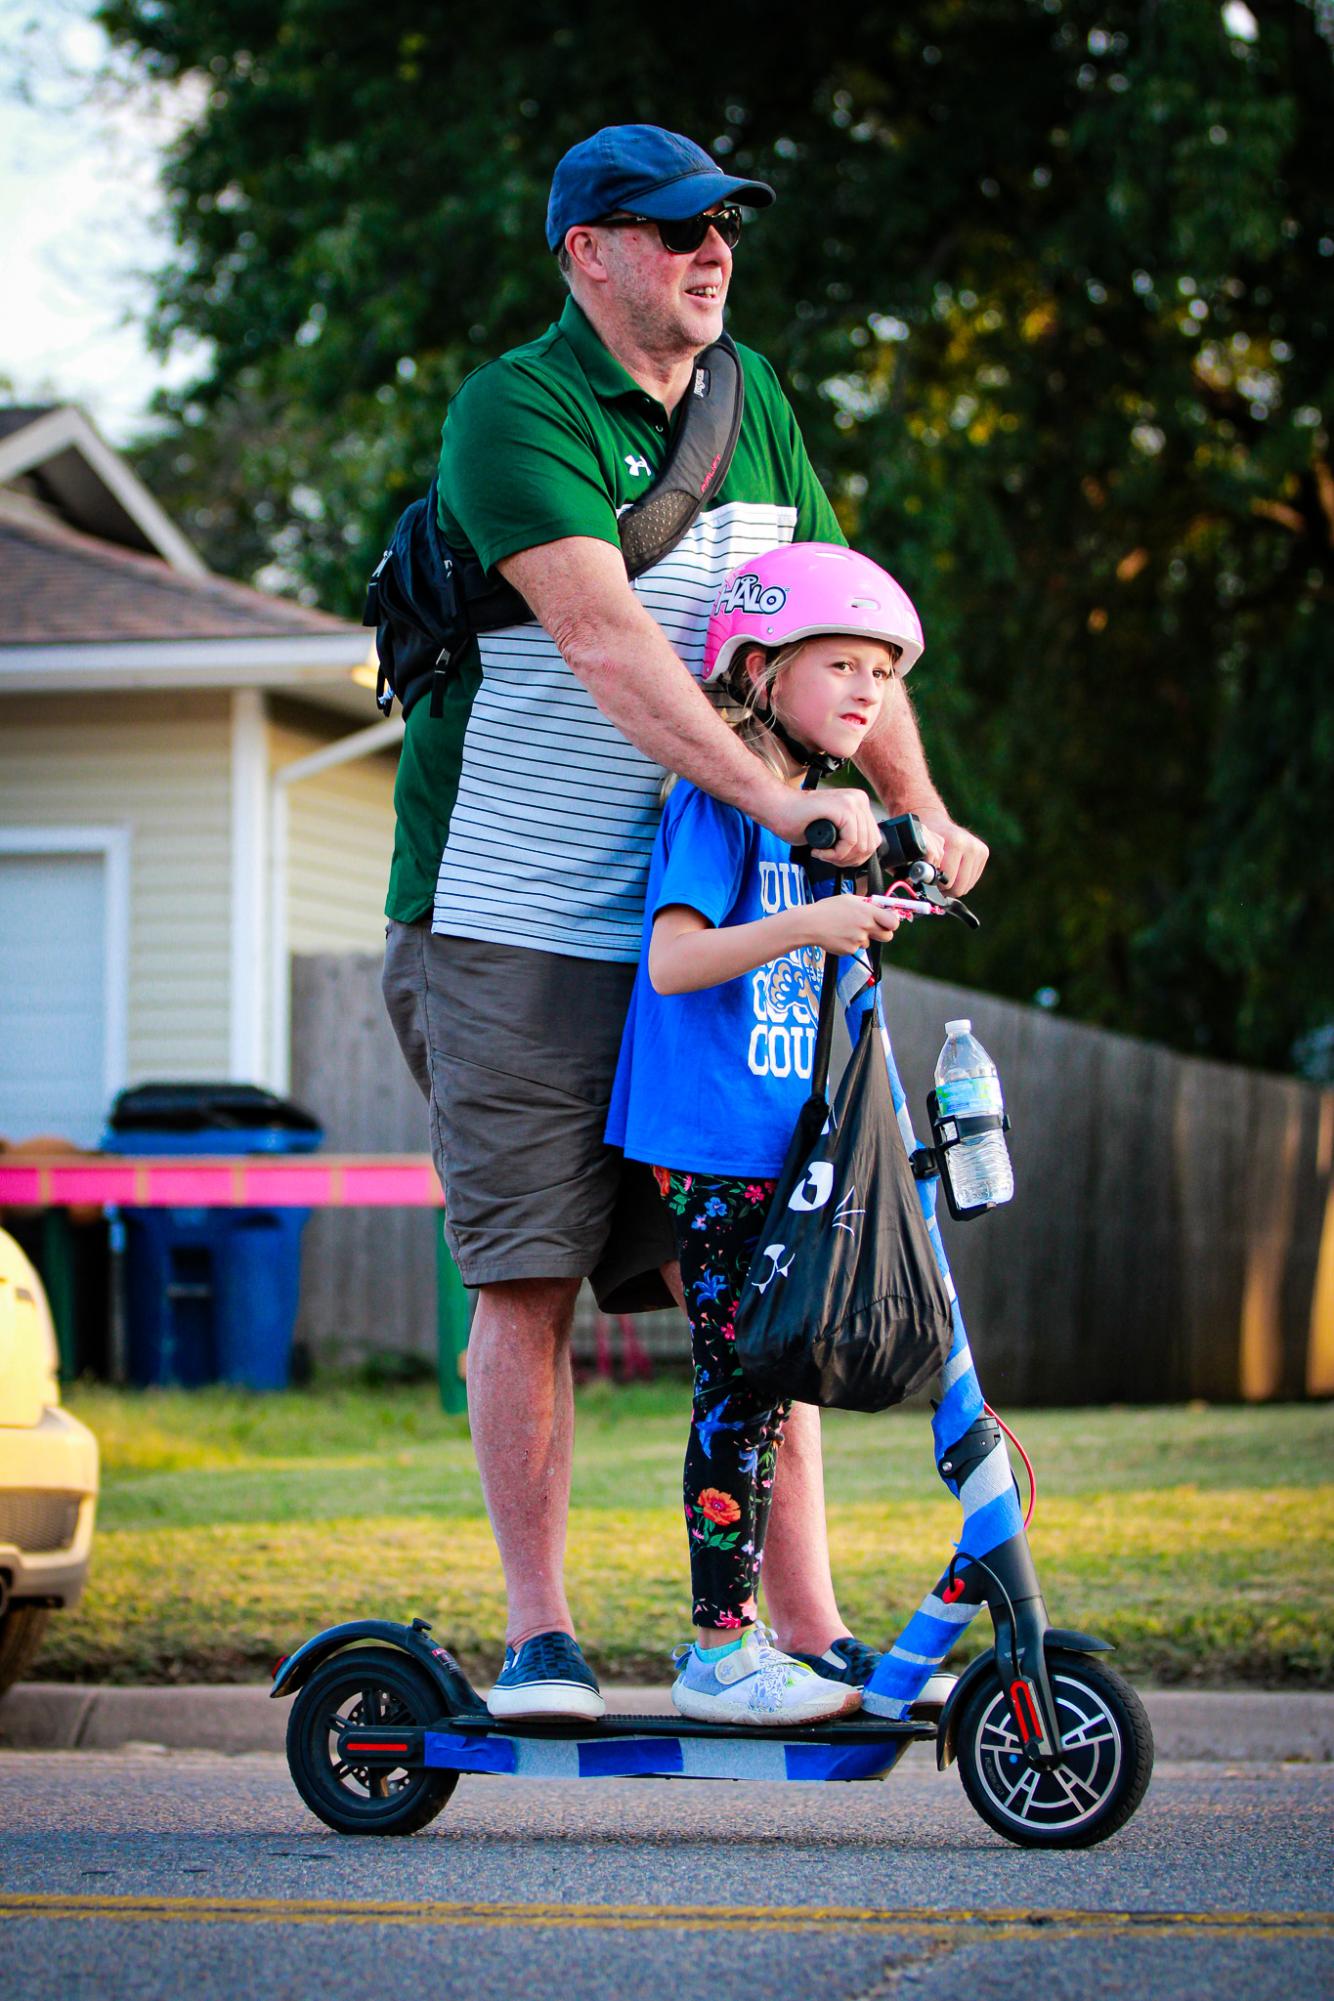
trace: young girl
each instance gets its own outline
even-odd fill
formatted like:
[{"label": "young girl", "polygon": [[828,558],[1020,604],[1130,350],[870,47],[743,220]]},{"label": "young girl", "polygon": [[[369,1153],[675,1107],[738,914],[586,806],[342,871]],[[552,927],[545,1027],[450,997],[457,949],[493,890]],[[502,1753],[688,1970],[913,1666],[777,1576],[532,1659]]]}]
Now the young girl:
[{"label": "young girl", "polygon": [[[738,1299],[799,1111],[809,1093],[823,951],[846,955],[893,936],[899,916],[861,897],[839,895],[814,903],[786,844],[738,810],[683,782],[670,789],[650,870],[643,951],[623,1041],[606,1136],[631,1157],[651,1163],[673,1217],[692,1336],[694,1391],[684,1485],[695,1633],[671,1693],[679,1712],[703,1720],[788,1725],[821,1720],[857,1708],[862,1691],[774,1648],[757,1620],[756,1593],[776,1458],[788,1405],[770,1409],[742,1378],[731,1346]],[[888,684],[922,652],[921,626],[910,600],[892,578],[863,556],[831,544],[793,544],[772,551],[729,575],[713,604],[704,673],[731,727],[795,788],[813,766],[825,773],[857,754],[879,719]]]}]

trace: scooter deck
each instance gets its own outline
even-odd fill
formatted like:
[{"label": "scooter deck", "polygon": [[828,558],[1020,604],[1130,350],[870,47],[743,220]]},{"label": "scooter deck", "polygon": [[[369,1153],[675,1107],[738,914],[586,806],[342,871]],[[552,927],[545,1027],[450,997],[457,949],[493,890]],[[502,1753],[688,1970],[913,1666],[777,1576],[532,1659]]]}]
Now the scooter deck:
[{"label": "scooter deck", "polygon": [[894,1720],[857,1716],[825,1723],[784,1728],[696,1721],[672,1712],[649,1713],[611,1712],[598,1719],[568,1718],[496,1719],[486,1710],[443,1719],[436,1728],[521,1737],[557,1738],[630,1735],[754,1739],[758,1741],[868,1741],[893,1738],[934,1737],[935,1724],[920,1719]]},{"label": "scooter deck", "polygon": [[341,1735],[340,1754],[348,1763],[435,1769],[526,1778],[605,1778],[639,1776],[818,1782],[877,1778],[892,1769],[912,1741],[933,1738],[934,1725],[919,1721],[842,1721],[793,1730],[703,1723],[668,1715],[609,1715],[593,1723],[582,1719],[500,1720],[487,1715],[444,1718],[433,1728],[400,1730],[348,1726]]}]

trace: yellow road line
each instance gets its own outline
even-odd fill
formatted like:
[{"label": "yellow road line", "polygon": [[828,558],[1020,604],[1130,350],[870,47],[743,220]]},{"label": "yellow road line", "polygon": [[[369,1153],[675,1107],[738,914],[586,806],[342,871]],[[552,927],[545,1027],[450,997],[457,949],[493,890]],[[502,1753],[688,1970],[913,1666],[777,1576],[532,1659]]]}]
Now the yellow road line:
[{"label": "yellow road line", "polygon": [[0,1893],[0,1917],[127,1922],[405,1925],[419,1927],[514,1927],[607,1930],[690,1930],[801,1933],[867,1929],[915,1937],[955,1938],[971,1929],[989,1936],[1164,1936],[1191,1933],[1254,1938],[1334,1937],[1334,1911],[1153,1911],[864,1909],[859,1907],[691,1906],[637,1904],[496,1903]]}]

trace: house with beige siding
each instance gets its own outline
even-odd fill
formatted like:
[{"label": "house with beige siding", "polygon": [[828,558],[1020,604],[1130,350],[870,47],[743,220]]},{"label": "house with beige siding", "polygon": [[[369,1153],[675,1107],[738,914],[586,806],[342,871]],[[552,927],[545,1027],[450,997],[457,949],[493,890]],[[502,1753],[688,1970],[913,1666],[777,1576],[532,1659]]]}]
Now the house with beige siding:
[{"label": "house with beige siding", "polygon": [[75,407],[0,408],[0,1139],[52,1134],[95,1142],[113,1095],[142,1079],[243,1080],[282,1090],[288,1081],[288,981],[293,952],[376,950],[383,941],[382,903],[392,839],[392,793],[401,723],[376,721],[371,637],[362,627],[214,575],[123,460]]}]

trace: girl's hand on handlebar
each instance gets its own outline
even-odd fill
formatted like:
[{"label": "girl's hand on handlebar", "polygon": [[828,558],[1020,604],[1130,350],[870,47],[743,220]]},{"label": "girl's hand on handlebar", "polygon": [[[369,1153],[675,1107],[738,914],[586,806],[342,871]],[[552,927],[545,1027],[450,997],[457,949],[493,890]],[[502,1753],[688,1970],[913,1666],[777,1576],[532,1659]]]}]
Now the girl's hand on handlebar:
[{"label": "girl's hand on handlebar", "polygon": [[860,896],[844,894],[831,896],[809,907],[810,915],[808,942],[841,956],[851,956],[873,942],[885,943],[891,939],[902,920],[901,914]]}]

